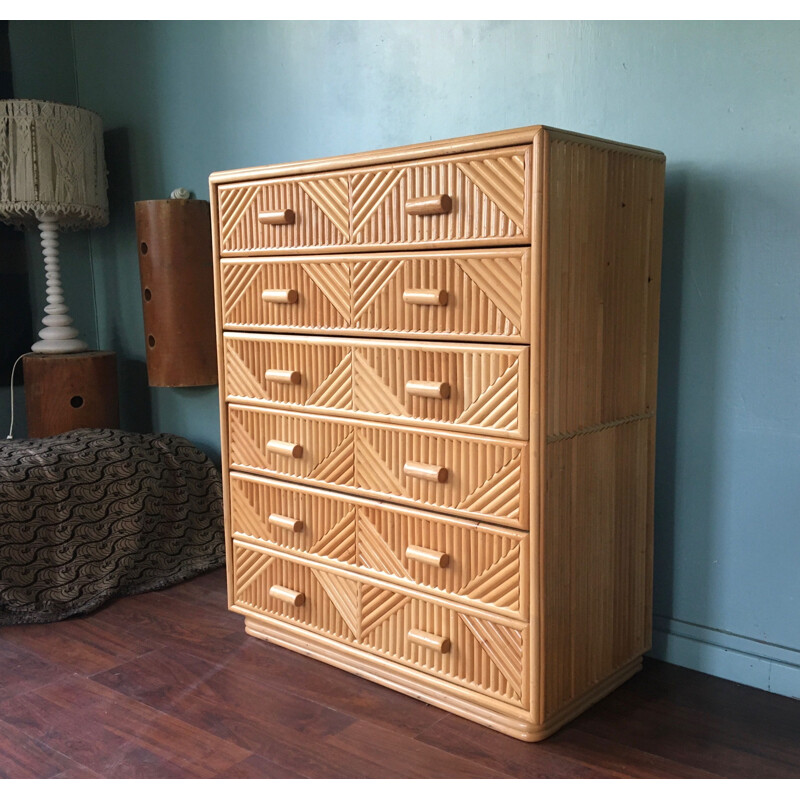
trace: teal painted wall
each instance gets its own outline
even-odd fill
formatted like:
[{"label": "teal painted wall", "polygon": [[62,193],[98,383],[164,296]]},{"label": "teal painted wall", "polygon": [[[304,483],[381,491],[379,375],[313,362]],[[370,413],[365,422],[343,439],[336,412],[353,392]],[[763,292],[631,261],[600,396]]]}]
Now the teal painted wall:
[{"label": "teal painted wall", "polygon": [[[219,444],[215,390],[147,390],[144,379],[144,350],[132,201],[162,197],[181,184],[206,199],[210,171],[325,156],[541,123],[662,149],[668,158],[660,367],[656,527],[655,656],[786,694],[800,695],[800,437],[796,421],[800,404],[800,160],[797,155],[800,126],[800,27],[797,23],[449,22],[77,22],[72,24],[78,102],[102,114],[108,133],[113,222],[109,228],[91,235],[98,345],[116,349],[122,360],[123,424],[178,432],[216,453]],[[11,38],[22,36],[24,24],[12,22]],[[30,58],[25,69],[38,75],[39,63]]]}]

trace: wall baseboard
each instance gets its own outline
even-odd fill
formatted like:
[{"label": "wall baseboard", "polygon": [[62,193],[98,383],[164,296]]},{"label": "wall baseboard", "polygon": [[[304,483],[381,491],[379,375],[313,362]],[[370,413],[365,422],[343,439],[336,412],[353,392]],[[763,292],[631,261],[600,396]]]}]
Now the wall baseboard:
[{"label": "wall baseboard", "polygon": [[800,698],[800,650],[767,643],[703,626],[662,617],[654,616],[653,646],[648,655],[653,658],[768,691],[794,698]]}]

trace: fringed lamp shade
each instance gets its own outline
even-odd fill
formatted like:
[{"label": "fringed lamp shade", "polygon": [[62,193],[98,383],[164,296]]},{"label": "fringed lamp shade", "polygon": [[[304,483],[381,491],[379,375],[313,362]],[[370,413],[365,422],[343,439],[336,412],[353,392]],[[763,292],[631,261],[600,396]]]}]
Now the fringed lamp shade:
[{"label": "fringed lamp shade", "polygon": [[40,339],[32,348],[36,352],[62,353],[86,350],[86,344],[77,340],[78,332],[72,326],[61,288],[58,252],[58,227],[78,229],[105,226],[108,222],[107,186],[102,121],[96,113],[74,106],[35,100],[0,100],[0,219],[17,227],[39,226],[47,274],[48,296]]}]

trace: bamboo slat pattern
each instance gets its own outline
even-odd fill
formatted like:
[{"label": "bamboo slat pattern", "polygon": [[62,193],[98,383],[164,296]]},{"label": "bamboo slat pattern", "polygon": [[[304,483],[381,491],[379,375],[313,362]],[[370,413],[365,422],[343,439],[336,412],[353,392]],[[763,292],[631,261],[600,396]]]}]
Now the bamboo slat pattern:
[{"label": "bamboo slat pattern", "polygon": [[[439,427],[518,438],[527,437],[528,407],[528,347],[444,345],[356,339],[288,336],[284,337],[243,334],[225,334],[226,391],[228,399],[235,401],[257,401],[275,407],[335,413],[363,418]],[[446,397],[422,397],[408,389],[409,380],[447,385]],[[297,383],[274,381],[271,370],[297,373]]]},{"label": "bamboo slat pattern", "polygon": [[[234,605],[286,621],[373,652],[433,675],[522,707],[529,704],[527,647],[528,631],[526,624],[476,614],[374,585],[326,568],[287,559],[234,539],[233,546],[235,570]],[[446,640],[449,646],[444,653],[416,643],[408,637],[413,629]],[[306,601],[299,608],[270,596],[270,589],[276,585],[303,593]]]},{"label": "bamboo slat pattern", "polygon": [[[267,259],[250,262],[223,261],[221,282],[224,323],[226,329],[302,333],[340,333],[416,336],[427,338],[500,339],[505,342],[530,342],[530,269],[527,250],[496,251],[468,251],[458,254],[424,255],[397,254],[376,258],[345,257],[308,259],[300,261]],[[445,305],[412,304],[403,300],[404,290],[445,290],[448,299]],[[291,289],[299,294],[296,304],[266,303],[261,296],[264,291]]]},{"label": "bamboo slat pattern", "polygon": [[[333,486],[356,493],[444,511],[522,529],[527,528],[527,494],[524,490],[527,478],[527,445],[521,442],[439,432],[430,434],[415,429],[339,420],[327,417],[283,413],[271,410],[229,405],[229,455],[231,468],[299,481],[318,486]],[[448,471],[447,482],[428,481],[406,475],[403,468],[407,462],[444,466]],[[303,456],[296,458],[269,452],[266,444],[271,440],[301,444]]]},{"label": "bamboo slat pattern", "polygon": [[545,686],[544,715],[552,714],[649,646],[650,617],[646,597],[649,590],[648,540],[650,536],[648,517],[648,493],[642,489],[643,478],[649,474],[650,419],[546,445],[547,480],[543,552]]},{"label": "bamboo slat pattern", "polygon": [[538,126],[339,158],[216,174],[211,180],[217,274],[217,310],[231,603],[249,617],[247,630],[522,739],[540,741],[636,672],[650,643],[656,383],[664,156],[654,151]]},{"label": "bamboo slat pattern", "polygon": [[[347,221],[347,178],[341,177],[321,178],[304,181],[272,181],[235,187],[223,187],[219,191],[220,227],[220,240],[223,253],[232,254],[271,250],[312,248],[322,246],[343,246],[348,240],[347,225],[342,231],[341,214]],[[259,212],[290,209],[294,212],[294,220],[291,224],[271,225],[259,222]],[[323,186],[327,187],[330,202],[320,204],[320,191]],[[343,198],[343,208],[335,208],[336,196]]]},{"label": "bamboo slat pattern", "polygon": [[[373,247],[398,244],[472,241],[489,243],[493,240],[521,239],[526,233],[525,208],[527,148],[483,154],[467,160],[460,157],[425,162],[394,169],[363,170],[351,177],[352,219],[351,235],[353,244]],[[405,213],[406,203],[413,198],[447,194],[453,201],[453,213],[415,216]]]},{"label": "bamboo slat pattern", "polygon": [[[250,547],[238,541],[233,541],[234,605],[307,627],[340,640],[354,642],[358,637],[359,586],[357,582],[337,576],[326,584],[315,579],[313,569],[306,564],[285,560],[266,551]],[[305,601],[300,607],[291,605],[270,595],[270,588],[275,585],[286,587],[305,595]]]},{"label": "bamboo slat pattern", "polygon": [[660,229],[663,208],[663,163],[647,157],[635,158],[615,151],[556,139],[549,149],[551,180],[548,202],[549,208],[547,398],[547,433],[549,437],[653,411],[655,407],[653,365],[657,358],[657,325],[660,267]]},{"label": "bamboo slat pattern", "polygon": [[[489,609],[516,612],[526,618],[528,613],[526,597],[528,534],[498,527],[479,525],[443,515],[425,515],[403,508],[296,486],[291,484],[232,472],[230,479],[233,535],[252,538],[286,551],[314,556],[339,566],[391,579],[406,584],[477,602]],[[446,554],[449,560],[445,567],[426,564],[407,555],[408,546]],[[302,530],[296,533],[269,521],[271,513],[302,521]]]},{"label": "bamboo slat pattern", "polygon": [[652,573],[653,475],[664,159],[647,153],[635,154],[554,133],[548,137],[547,249],[544,269],[547,290],[544,431],[547,443],[543,455],[545,475],[539,562],[543,628],[541,643],[542,660],[540,725],[565,713],[610,675],[619,674],[650,647]]},{"label": "bamboo slat pattern", "polygon": [[[285,250],[291,251],[366,248],[460,242],[482,244],[524,242],[529,235],[527,204],[530,191],[529,178],[530,147],[500,149],[472,155],[426,160],[400,165],[310,176],[299,179],[279,179],[219,186],[218,193],[219,215],[219,248],[222,256]],[[419,216],[406,212],[406,201],[437,194],[451,197],[452,212]],[[294,220],[286,224],[262,224],[259,213],[292,210]]]}]

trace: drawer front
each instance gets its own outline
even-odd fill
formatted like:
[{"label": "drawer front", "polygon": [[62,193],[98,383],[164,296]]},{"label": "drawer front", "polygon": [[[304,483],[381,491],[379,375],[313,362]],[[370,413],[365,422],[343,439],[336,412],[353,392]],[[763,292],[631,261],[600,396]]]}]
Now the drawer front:
[{"label": "drawer front", "polygon": [[233,535],[255,539],[280,549],[411,586],[452,596],[457,599],[527,618],[528,534],[407,509],[242,474],[230,473],[230,494]]},{"label": "drawer front", "polygon": [[349,243],[349,175],[340,173],[298,179],[261,181],[218,186],[219,246],[221,256],[273,250],[311,250],[340,249]]},{"label": "drawer front", "polygon": [[319,337],[288,337],[225,333],[225,369],[227,398],[234,400],[256,401],[272,407],[325,412],[350,417],[455,429],[520,438],[527,438],[528,398],[528,347],[481,346],[458,344],[440,344]]},{"label": "drawer front", "polygon": [[219,246],[221,256],[278,251],[314,251],[434,246],[455,243],[487,245],[530,241],[531,148],[527,146],[345,171],[322,173],[299,178],[276,179],[221,185],[217,188],[220,221]]},{"label": "drawer front", "polygon": [[224,327],[229,330],[244,330],[300,333],[363,333],[431,338],[498,339],[508,342],[530,342],[530,269],[528,248],[419,255],[396,253],[383,256],[301,259],[260,259],[256,261],[223,261],[221,267],[221,291]]},{"label": "drawer front", "polygon": [[528,528],[527,478],[528,470],[527,444],[510,439],[505,440],[397,427],[241,406],[231,404],[229,408],[229,464],[232,469],[290,479],[322,487],[335,487],[362,495],[391,500],[510,526],[524,530]]},{"label": "drawer front", "polygon": [[445,680],[522,707],[528,707],[528,630],[526,624],[447,606],[362,580],[318,565],[287,559],[273,552],[233,540],[233,598],[236,609],[262,614],[348,644]]},{"label": "drawer front", "polygon": [[[351,176],[351,244],[373,248],[400,245],[432,245],[449,242],[490,244],[502,242],[524,242],[529,237],[530,147],[491,151],[358,171]],[[422,198],[442,197],[448,197],[450,211],[413,213],[412,206]]]}]

